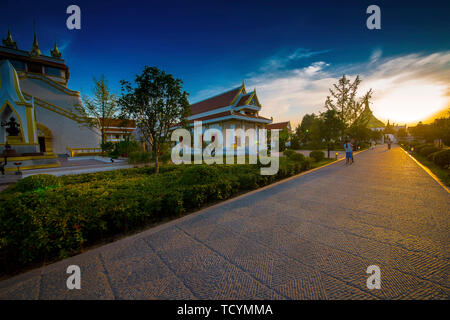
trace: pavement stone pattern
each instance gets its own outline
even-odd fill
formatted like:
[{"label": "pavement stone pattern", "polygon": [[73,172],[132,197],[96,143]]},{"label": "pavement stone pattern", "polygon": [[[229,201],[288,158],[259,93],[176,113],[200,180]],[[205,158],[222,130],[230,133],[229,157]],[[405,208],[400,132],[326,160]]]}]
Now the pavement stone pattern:
[{"label": "pavement stone pattern", "polygon": [[[382,146],[356,154],[354,164],[348,165],[341,161],[317,170],[219,204],[196,213],[48,266],[0,282],[0,299],[449,299],[450,288],[449,273],[449,226],[450,198],[448,193],[397,146],[390,150]],[[81,268],[81,290],[66,289],[67,267],[74,264]],[[381,268],[381,290],[369,290],[366,286],[367,277],[366,270],[372,264]]]}]

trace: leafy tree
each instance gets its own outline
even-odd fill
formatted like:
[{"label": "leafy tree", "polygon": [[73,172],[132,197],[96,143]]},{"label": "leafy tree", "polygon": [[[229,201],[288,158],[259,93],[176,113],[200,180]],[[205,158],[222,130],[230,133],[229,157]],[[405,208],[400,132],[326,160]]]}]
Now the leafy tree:
[{"label": "leafy tree", "polygon": [[311,134],[315,119],[318,117],[313,113],[314,114],[305,114],[301,122],[296,128],[292,138],[293,145],[297,145],[296,148],[299,149],[301,144],[305,144],[311,141]]},{"label": "leafy tree", "polygon": [[289,131],[287,128],[283,128],[285,129],[280,130],[279,135],[279,145],[280,151],[284,151],[286,148],[286,143],[290,140],[290,136]]},{"label": "leafy tree", "polygon": [[406,136],[408,135],[407,132],[405,128],[401,128],[397,131],[397,136],[400,138],[408,137]]},{"label": "leafy tree", "polygon": [[[344,137],[344,130],[353,126],[354,126],[361,116],[365,108],[369,105],[372,94],[372,88],[363,96],[357,99],[357,91],[361,81],[358,75],[352,82],[352,81],[344,75],[339,79],[337,84],[333,84],[333,88],[329,89],[330,93],[325,102],[325,107],[329,110],[334,110],[337,114],[344,126],[341,131],[341,137]],[[359,122],[356,126],[360,126]]]},{"label": "leafy tree", "polygon": [[111,126],[111,122],[115,117],[118,110],[117,104],[118,100],[116,95],[111,94],[105,78],[103,74],[99,79],[93,78],[94,85],[92,97],[88,96],[83,96],[82,98],[83,104],[75,107],[80,117],[80,124],[91,129],[95,128],[95,131],[101,135],[101,143],[102,149],[105,144],[105,128]]},{"label": "leafy tree", "polygon": [[338,139],[341,132],[344,126],[344,125],[340,118],[335,110],[331,109],[321,113],[320,117],[318,121],[319,136],[324,140],[327,146],[328,158],[330,158],[330,152],[331,148]]},{"label": "leafy tree", "polygon": [[154,152],[156,165],[156,172],[159,173],[159,158],[163,152],[163,146],[170,141],[170,134],[171,128],[175,125],[185,126],[187,118],[190,112],[190,106],[187,98],[188,96],[187,92],[182,90],[182,81],[162,71],[155,67],[150,67],[146,66],[141,74],[136,76],[134,88],[130,82],[122,80],[121,82],[123,94],[120,99],[120,103],[123,113],[128,115],[135,120],[141,134],[145,140],[151,145]]}]

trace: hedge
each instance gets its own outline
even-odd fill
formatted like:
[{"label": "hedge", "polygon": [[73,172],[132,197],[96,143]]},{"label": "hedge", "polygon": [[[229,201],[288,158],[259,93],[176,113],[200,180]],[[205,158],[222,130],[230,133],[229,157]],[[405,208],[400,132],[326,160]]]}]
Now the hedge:
[{"label": "hedge", "polygon": [[314,159],[315,159],[315,161],[319,162],[325,159],[325,153],[322,151],[315,150],[317,151],[312,151],[309,156]]},{"label": "hedge", "polygon": [[440,150],[441,149],[434,146],[425,146],[421,148],[420,148],[418,152],[421,155],[425,157],[426,157],[431,154]]},{"label": "hedge", "polygon": [[449,168],[450,164],[450,149],[447,149],[439,151],[435,153],[434,152],[433,160],[437,165],[443,168]]},{"label": "hedge", "polygon": [[14,186],[0,193],[0,256],[2,260],[0,267],[0,273],[14,272],[27,265],[64,258],[80,252],[87,246],[114,235],[132,230],[168,217],[178,216],[187,211],[194,210],[212,202],[227,199],[239,192],[250,190],[267,185],[279,179],[294,175],[310,168],[313,160],[300,155],[301,161],[281,157],[279,172],[273,176],[261,176],[259,165],[173,165],[161,166],[159,174],[155,175],[153,167],[136,168],[71,176],[56,177],[47,175],[32,176],[22,179]]}]

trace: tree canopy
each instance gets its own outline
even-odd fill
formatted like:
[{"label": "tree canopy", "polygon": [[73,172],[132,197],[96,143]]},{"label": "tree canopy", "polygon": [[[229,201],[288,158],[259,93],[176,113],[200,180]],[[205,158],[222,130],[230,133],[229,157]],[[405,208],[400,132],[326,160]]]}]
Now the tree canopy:
[{"label": "tree canopy", "polygon": [[159,172],[159,157],[162,153],[163,145],[170,141],[170,131],[175,125],[184,126],[186,123],[186,119],[190,113],[190,106],[188,100],[188,93],[182,89],[182,81],[162,71],[155,67],[150,67],[146,66],[141,74],[136,76],[134,84],[124,80],[121,81],[122,89],[123,94],[119,101],[122,109],[122,112],[132,119],[136,120],[136,124],[144,140],[150,144],[154,152],[156,163],[156,172]]}]

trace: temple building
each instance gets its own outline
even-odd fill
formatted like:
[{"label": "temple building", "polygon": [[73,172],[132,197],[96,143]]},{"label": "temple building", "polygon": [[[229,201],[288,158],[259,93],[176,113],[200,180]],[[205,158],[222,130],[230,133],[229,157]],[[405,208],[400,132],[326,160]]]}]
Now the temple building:
[{"label": "temple building", "polygon": [[[195,121],[202,121],[203,130],[210,128],[221,130],[224,138],[223,144],[226,145],[226,139],[225,130],[230,129],[242,129],[242,132],[250,128],[254,129],[258,137],[258,130],[266,127],[266,125],[272,123],[272,119],[265,118],[259,115],[262,107],[257,96],[256,89],[247,93],[244,82],[242,85],[231,90],[191,105],[191,115],[188,119],[192,127]],[[243,137],[237,136],[234,142],[235,147],[240,147],[243,142]],[[202,136],[199,140],[202,141]]]},{"label": "temple building", "polygon": [[[21,169],[29,169],[59,166],[58,155],[93,154],[99,151],[101,136],[93,129],[87,128],[80,125],[80,118],[76,111],[76,106],[81,105],[80,93],[69,89],[67,85],[70,77],[69,69],[62,57],[61,53],[55,44],[49,55],[44,55],[39,48],[37,37],[35,32],[31,50],[27,51],[19,49],[9,30],[7,36],[2,42],[0,48],[0,162],[4,162],[4,154],[8,159],[7,170],[14,170],[16,163],[21,163]],[[114,126],[108,130],[112,140],[122,137],[121,128]]]}]

